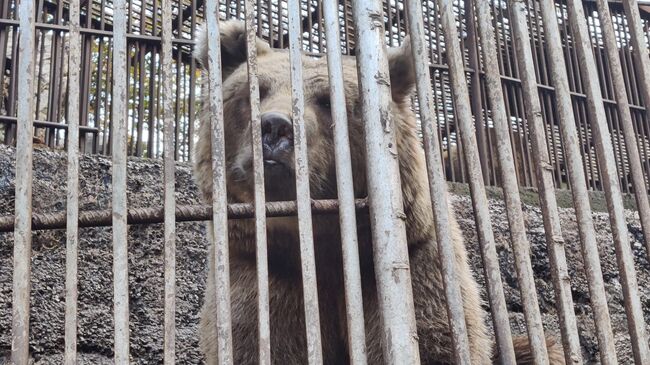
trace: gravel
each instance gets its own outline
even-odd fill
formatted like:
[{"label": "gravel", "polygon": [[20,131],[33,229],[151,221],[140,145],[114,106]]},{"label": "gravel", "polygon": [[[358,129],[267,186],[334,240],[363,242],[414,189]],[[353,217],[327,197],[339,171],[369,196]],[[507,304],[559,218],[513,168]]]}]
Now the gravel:
[{"label": "gravel", "polygon": [[[129,226],[129,269],[131,352],[133,364],[162,364],[163,338],[163,226],[158,224]],[[81,229],[79,248],[79,328],[78,347],[80,364],[112,364],[113,325],[112,318],[112,268],[111,229],[106,227]],[[65,265],[65,231],[37,231],[33,234],[30,349],[34,364],[62,364],[65,297],[64,287]],[[203,362],[198,347],[197,323],[205,283],[206,253],[205,227],[203,223],[177,223],[177,338],[176,351],[178,364],[197,364]],[[585,363],[598,363],[598,348],[589,300],[589,294],[582,264],[576,220],[572,209],[560,208],[574,302]],[[604,277],[619,363],[633,363],[623,301],[622,289],[617,268],[608,214],[594,211],[593,216],[598,239]],[[559,334],[553,289],[540,208],[525,204],[524,210],[531,247],[531,256],[543,321],[549,333]],[[56,212],[65,210],[66,156],[59,151],[36,149],[34,155],[33,212]],[[515,333],[525,333],[525,325],[509,239],[506,211],[502,200],[490,199],[490,209],[512,328]],[[87,210],[110,208],[111,158],[85,154],[80,161],[80,209]],[[156,160],[130,158],[128,165],[128,199],[131,207],[162,206],[162,164]],[[13,234],[0,233],[0,297],[0,364],[7,363],[11,345],[11,310]],[[650,267],[643,244],[643,237],[637,213],[626,211],[631,248],[634,255],[640,292],[646,323],[650,322]],[[459,222],[467,240],[470,260],[478,275],[479,284],[483,285],[481,261],[475,231],[470,198],[465,195],[452,195]],[[0,144],[0,216],[13,214],[14,205],[15,149]],[[176,199],[179,204],[199,204],[198,190],[191,177],[191,167],[187,164],[176,164]]]}]

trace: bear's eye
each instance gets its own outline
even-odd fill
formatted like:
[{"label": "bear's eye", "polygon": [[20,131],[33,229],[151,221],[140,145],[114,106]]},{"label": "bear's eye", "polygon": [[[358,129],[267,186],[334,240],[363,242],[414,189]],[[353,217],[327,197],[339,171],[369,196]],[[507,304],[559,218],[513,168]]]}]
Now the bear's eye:
[{"label": "bear's eye", "polygon": [[260,85],[259,88],[259,93],[260,101],[264,100],[268,95],[269,93],[269,88],[263,85]]},{"label": "bear's eye", "polygon": [[317,98],[317,104],[323,108],[328,109],[332,108],[331,107],[330,103],[330,99],[329,95],[324,95]]}]

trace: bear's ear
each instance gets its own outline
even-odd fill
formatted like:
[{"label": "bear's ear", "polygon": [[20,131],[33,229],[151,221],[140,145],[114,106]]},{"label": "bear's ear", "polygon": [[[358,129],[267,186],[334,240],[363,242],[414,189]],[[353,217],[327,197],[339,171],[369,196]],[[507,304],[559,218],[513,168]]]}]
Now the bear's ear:
[{"label": "bear's ear", "polygon": [[395,102],[403,102],[410,94],[415,83],[415,73],[412,54],[410,36],[406,36],[401,46],[388,49],[388,59],[391,85],[392,97]]},{"label": "bear's ear", "polygon": [[[222,77],[225,80],[236,68],[247,60],[246,34],[245,23],[241,21],[224,21],[219,23],[221,47]],[[208,70],[208,37],[206,25],[204,23],[197,31],[194,52],[194,56],[202,68]],[[258,57],[271,51],[268,44],[257,37],[256,43]]]}]

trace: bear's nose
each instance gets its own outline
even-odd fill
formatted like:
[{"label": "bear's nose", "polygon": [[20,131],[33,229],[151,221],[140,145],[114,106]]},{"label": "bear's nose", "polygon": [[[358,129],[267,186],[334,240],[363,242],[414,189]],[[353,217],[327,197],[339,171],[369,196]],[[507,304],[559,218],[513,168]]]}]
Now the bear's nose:
[{"label": "bear's nose", "polygon": [[283,152],[289,150],[293,147],[293,130],[292,123],[288,116],[277,112],[269,112],[261,114],[262,139],[265,155],[270,154],[269,158],[277,152]]}]

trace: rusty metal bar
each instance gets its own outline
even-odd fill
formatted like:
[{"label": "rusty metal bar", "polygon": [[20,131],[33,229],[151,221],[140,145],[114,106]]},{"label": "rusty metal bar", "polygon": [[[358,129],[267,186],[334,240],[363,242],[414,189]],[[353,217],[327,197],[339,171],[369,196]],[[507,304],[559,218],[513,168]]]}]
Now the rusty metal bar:
[{"label": "rusty metal bar", "polygon": [[[648,200],[648,191],[643,174],[643,170],[635,137],[629,105],[621,65],[609,8],[606,1],[598,0],[597,2],[600,24],[605,42],[610,68],[614,73],[613,78],[615,93],[618,104],[619,114],[622,120],[624,137],[627,149],[637,206],[643,230],[647,254],[650,258],[650,204]],[[631,38],[636,64],[636,76],[646,108],[646,123],[650,123],[650,61],[648,47],[645,40],[646,36],[643,31],[643,23],[641,19],[637,2],[633,0],[623,0],[623,5],[626,15],[627,24]]]},{"label": "rusty metal bar", "polygon": [[[172,88],[173,73],[172,58],[172,30],[171,25],[172,21],[172,0],[162,0],[162,19],[161,72],[162,92],[160,96],[163,107],[163,127],[164,189],[164,282],[164,337],[163,350],[164,364],[169,365],[175,364],[175,326],[176,304],[176,230],[175,226],[176,222],[175,212],[176,208],[175,195],[175,175],[173,119],[172,102],[174,95]],[[152,121],[155,119],[152,112],[149,116],[150,125],[149,132],[151,142],[154,131],[151,127]],[[148,155],[152,156],[153,143],[149,142]],[[152,86],[154,82],[153,76],[150,80]]]},{"label": "rusty metal bar", "polygon": [[[469,363],[470,359],[469,346],[462,295],[456,275],[456,256],[450,230],[448,193],[443,171],[438,137],[437,124],[434,120],[435,110],[426,46],[421,2],[417,0],[406,0],[406,13],[409,25],[411,48],[415,68],[417,88],[429,183],[430,194],[440,257],[441,272],[443,277],[446,302],[455,360],[459,364]],[[495,247],[491,245],[489,250],[485,251],[486,277],[489,287],[490,301],[495,303],[495,326],[500,350],[503,354],[502,359],[511,359],[504,364],[514,364],[514,355],[499,270]]]},{"label": "rusty metal bar", "polygon": [[264,171],[262,143],[259,84],[258,77],[257,50],[257,38],[253,22],[254,18],[254,6],[252,0],[245,1],[247,45],[247,66],[249,86],[249,94],[251,114],[251,137],[253,160],[254,197],[255,215],[256,259],[258,293],[258,314],[259,360],[260,364],[271,365],[270,310],[269,277],[268,272],[267,231],[265,215],[265,202]]},{"label": "rusty metal bar", "polygon": [[[203,221],[212,219],[212,207],[208,205],[177,205],[175,212],[177,222]],[[151,224],[164,222],[164,209],[160,207],[150,208],[132,208],[127,211],[127,224]],[[66,212],[57,213],[37,213],[32,216],[32,230],[66,229]],[[111,210],[96,210],[94,211],[80,211],[79,216],[79,228],[111,226]],[[278,217],[295,216],[297,212],[296,202],[292,201],[284,202],[268,202],[262,207],[266,217]],[[235,203],[227,205],[227,213],[228,219],[244,219],[255,218],[255,205],[248,203]],[[337,200],[311,200],[311,207],[313,214],[318,215],[337,214],[339,210],[339,204]],[[12,215],[0,217],[0,233],[15,231],[15,217]],[[367,199],[355,199],[355,210],[362,212],[368,211]]]},{"label": "rusty metal bar", "polygon": [[113,111],[112,180],[113,273],[114,287],[114,360],[116,364],[129,364],[129,301],[128,278],[128,249],[127,202],[127,119],[128,98],[127,83],[127,58],[126,21],[129,14],[126,0],[114,0],[114,7],[113,68],[114,84],[112,102]]},{"label": "rusty metal bar", "polygon": [[308,362],[310,365],[323,364],[316,272],[312,219],[309,203],[310,195],[310,180],[308,162],[307,139],[304,118],[304,89],[302,71],[302,36],[301,27],[300,0],[288,0],[288,28],[290,55],[290,67],[292,102],[292,114],[296,184],[296,191],[298,214],[298,222],[303,289]]},{"label": "rusty metal bar", "polygon": [[354,203],[354,194],[348,128],[348,123],[345,96],[340,38],[338,4],[334,1],[323,1],[324,20],[330,87],[330,93],[334,134],[337,191],[339,204],[339,221],[341,234],[345,295],[348,345],[351,365],[363,365],[367,364],[361,279],[358,247],[356,213]]},{"label": "rusty metal bar", "polygon": [[208,278],[209,284],[215,286],[214,290],[216,310],[216,342],[218,359],[218,364],[233,365],[232,325],[231,318],[230,277],[228,230],[227,213],[225,208],[227,203],[225,154],[224,120],[223,109],[221,50],[219,23],[219,2],[215,0],[208,0],[206,4],[208,75],[208,81],[211,134],[212,166],[212,222],[209,227],[210,235],[212,237],[211,260],[214,270],[209,271],[213,278]]},{"label": "rusty metal bar", "polygon": [[20,34],[19,47],[20,58],[18,68],[18,74],[22,79],[18,86],[17,133],[15,207],[14,258],[13,263],[12,332],[12,363],[16,365],[27,365],[29,360],[30,293],[31,289],[31,254],[32,232],[30,223],[32,218],[32,198],[33,152],[32,145],[34,110],[34,65],[35,31],[34,23],[35,5],[33,0],[22,0],[18,6],[18,13]]},{"label": "rusty metal bar", "polygon": [[381,0],[356,0],[352,4],[357,36],[354,42],[364,47],[357,47],[356,52],[360,94],[366,141],[368,187],[370,203],[370,213],[376,280],[384,334],[383,345],[384,361],[390,364],[416,364],[420,362],[417,339],[413,334],[416,330],[405,226],[403,219],[403,205],[399,166],[396,156],[394,125],[390,110],[391,97],[387,58],[385,46],[382,7]]},{"label": "rusty metal bar", "polygon": [[[504,97],[500,78],[492,16],[489,2],[481,1],[476,1],[478,27],[485,71],[485,78],[487,94],[491,107],[496,139],[498,162],[508,218],[518,280],[531,348],[535,362],[541,364],[548,362],[548,355],[545,349],[545,339],[530,257],[530,245],[527,239],[522,207],[517,180],[517,171],[515,166],[510,134],[510,121],[506,113]],[[575,333],[575,342],[571,341],[571,351],[580,356],[575,319],[563,318],[574,323],[569,323],[569,329]],[[472,119],[466,121],[461,119],[460,124],[470,124]],[[469,98],[457,99],[456,100],[469,103]],[[471,131],[471,126],[465,126],[467,132]],[[452,73],[452,78],[459,75]],[[456,95],[460,94],[455,87]],[[456,83],[463,82],[459,79]]]},{"label": "rusty metal bar", "polygon": [[613,149],[609,132],[599,83],[597,78],[592,77],[597,73],[590,37],[587,28],[582,2],[568,2],[569,19],[574,30],[574,41],[578,52],[580,68],[588,97],[587,102],[587,111],[593,130],[593,136],[600,169],[600,174],[603,181],[610,219],[625,302],[628,324],[635,360],[639,364],[645,364],[650,363],[650,353],[635,271],[633,257],[629,242],[628,232]]},{"label": "rusty metal bar", "polygon": [[68,75],[69,92],[68,97],[68,112],[67,116],[68,128],[67,135],[68,167],[67,176],[66,253],[66,267],[65,300],[66,304],[65,317],[65,365],[77,365],[77,337],[78,319],[77,315],[78,279],[78,227],[79,205],[79,127],[80,87],[79,87],[81,63],[80,10],[79,0],[72,0],[69,4],[70,33]]}]

